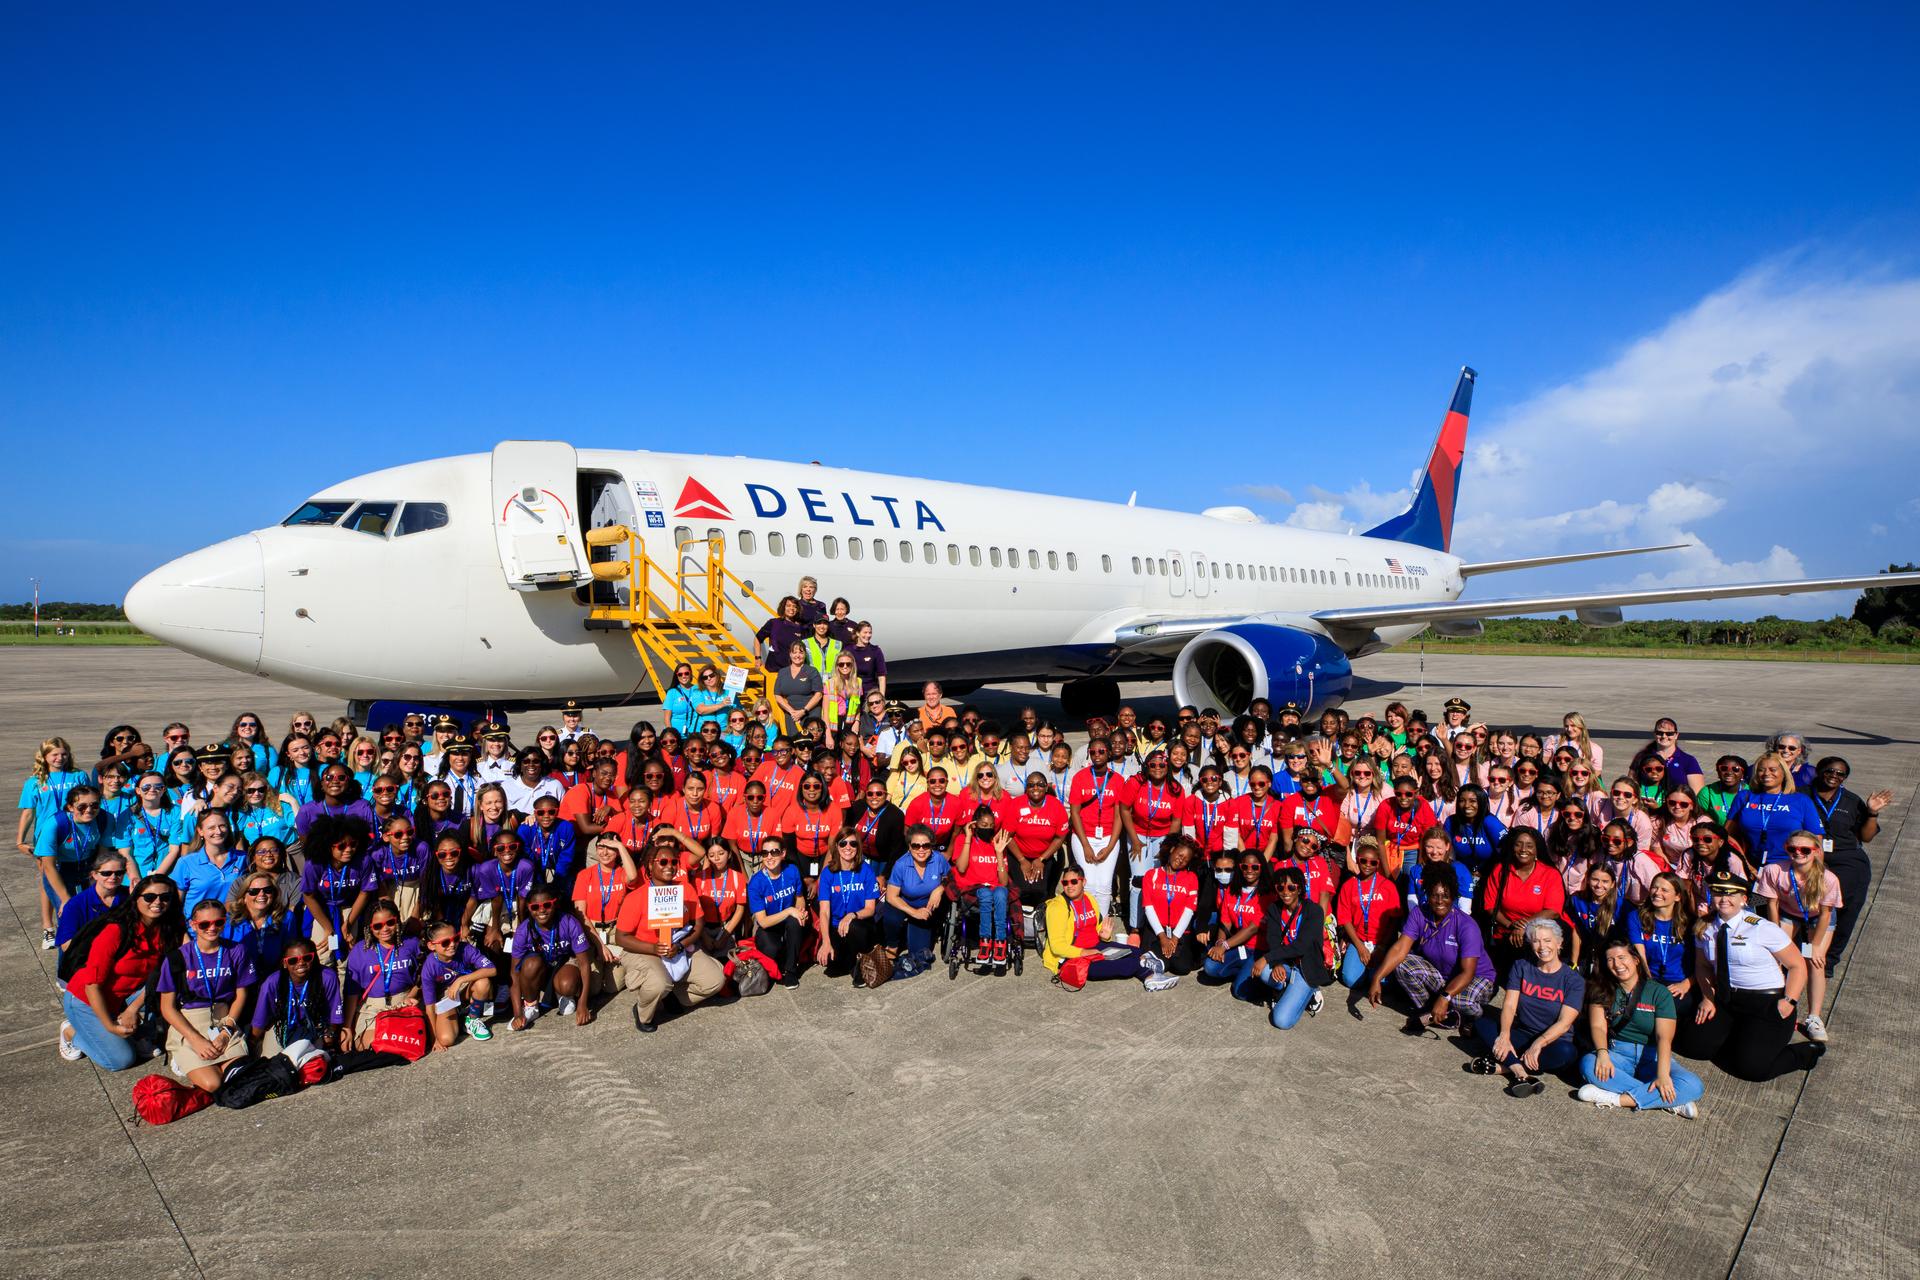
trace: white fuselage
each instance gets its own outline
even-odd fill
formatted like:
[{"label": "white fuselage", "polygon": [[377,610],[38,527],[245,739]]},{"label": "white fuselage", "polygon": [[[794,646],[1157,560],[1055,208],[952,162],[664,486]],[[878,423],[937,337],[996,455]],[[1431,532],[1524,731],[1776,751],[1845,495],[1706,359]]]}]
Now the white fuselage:
[{"label": "white fuselage", "polygon": [[[381,470],[323,489],[313,500],[445,505],[445,526],[396,535],[405,513],[384,515],[385,532],[358,532],[350,510],[341,524],[269,527],[188,555],[148,575],[128,594],[127,611],[138,626],[173,646],[292,685],[345,698],[518,703],[623,699],[649,686],[638,654],[623,634],[586,630],[587,605],[563,582],[538,591],[510,581],[521,568],[507,548],[577,545],[582,524],[632,523],[653,559],[669,565],[680,541],[724,535],[727,566],[770,603],[794,591],[801,575],[817,577],[823,602],[846,596],[855,618],[871,621],[895,679],[1040,679],[1096,675],[1114,661],[1116,630],[1160,619],[1309,615],[1324,608],[1453,600],[1462,588],[1458,558],[1423,546],[1260,523],[1239,509],[1192,514],[785,462],[538,444],[547,461],[504,463],[502,449]],[[1166,674],[1172,655],[1129,656],[1125,673]],[[1419,626],[1384,629],[1368,648],[1404,642]],[[535,510],[500,496],[540,490]]]}]

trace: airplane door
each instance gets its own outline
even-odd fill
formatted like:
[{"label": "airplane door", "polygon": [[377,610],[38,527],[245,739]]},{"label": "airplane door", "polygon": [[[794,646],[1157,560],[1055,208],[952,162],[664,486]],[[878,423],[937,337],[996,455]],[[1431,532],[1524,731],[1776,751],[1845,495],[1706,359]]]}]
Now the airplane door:
[{"label": "airplane door", "polygon": [[574,585],[588,579],[578,513],[572,510],[576,488],[576,456],[571,444],[549,441],[504,441],[492,452],[492,510],[499,556],[509,586],[522,591]]},{"label": "airplane door", "polygon": [[1195,552],[1190,558],[1191,580],[1191,591],[1195,598],[1203,598],[1209,595],[1211,588],[1211,576],[1208,570],[1208,561],[1203,553]]},{"label": "airplane door", "polygon": [[1185,557],[1179,551],[1169,549],[1166,560],[1168,571],[1165,578],[1171,596],[1177,599],[1186,593]]}]

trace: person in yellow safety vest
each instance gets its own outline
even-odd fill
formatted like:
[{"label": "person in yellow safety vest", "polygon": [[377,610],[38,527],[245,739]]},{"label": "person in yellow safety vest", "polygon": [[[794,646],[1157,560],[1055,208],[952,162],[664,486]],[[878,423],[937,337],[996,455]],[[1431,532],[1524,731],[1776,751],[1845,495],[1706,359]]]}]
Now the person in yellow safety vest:
[{"label": "person in yellow safety vest", "polygon": [[843,650],[841,642],[830,635],[830,620],[823,616],[814,620],[811,626],[812,633],[805,642],[808,663],[820,676],[823,682],[832,675],[836,662]]}]

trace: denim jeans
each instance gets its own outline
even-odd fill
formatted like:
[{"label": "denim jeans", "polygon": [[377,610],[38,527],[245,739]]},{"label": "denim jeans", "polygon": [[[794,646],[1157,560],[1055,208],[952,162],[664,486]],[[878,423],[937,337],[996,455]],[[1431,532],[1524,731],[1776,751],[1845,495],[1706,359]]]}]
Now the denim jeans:
[{"label": "denim jeans", "polygon": [[1285,966],[1279,969],[1269,969],[1262,977],[1262,981],[1280,994],[1269,1015],[1270,1024],[1274,1029],[1287,1030],[1293,1027],[1302,1017],[1315,989],[1307,982],[1296,966]]},{"label": "denim jeans", "polygon": [[[1555,1073],[1578,1057],[1578,1047],[1572,1035],[1567,1034],[1542,1049],[1539,1058],[1539,1071],[1543,1074]],[[1490,1057],[1492,1048],[1500,1033],[1499,1018],[1492,1014],[1484,1014],[1473,1021],[1474,1033],[1487,1048]],[[1507,1066],[1519,1061],[1531,1040],[1523,1034],[1516,1032],[1514,1043],[1515,1052],[1498,1060],[1500,1065]]]},{"label": "denim jeans", "polygon": [[1699,1099],[1704,1093],[1704,1085],[1696,1075],[1673,1062],[1668,1072],[1676,1095],[1671,1104],[1662,1099],[1652,1083],[1656,1076],[1658,1063],[1657,1050],[1652,1046],[1614,1040],[1607,1051],[1614,1069],[1606,1081],[1599,1080],[1595,1072],[1597,1053],[1588,1053],[1581,1058],[1582,1077],[1600,1089],[1620,1093],[1632,1098],[1636,1107],[1644,1110],[1674,1108]]},{"label": "denim jeans", "polygon": [[1350,987],[1357,986],[1364,977],[1370,962],[1370,958],[1363,958],[1361,948],[1348,942],[1343,955],[1338,978],[1343,985]]},{"label": "denim jeans", "polygon": [[1250,998],[1242,993],[1242,983],[1250,972],[1255,957],[1251,954],[1243,954],[1244,948],[1227,951],[1225,959],[1217,961],[1208,956],[1202,966],[1202,975],[1212,981],[1229,983],[1233,994],[1240,998]]},{"label": "denim jeans", "polygon": [[135,1050],[128,1040],[114,1034],[103,1026],[90,1004],[63,990],[61,994],[65,1020],[73,1027],[73,1043],[90,1060],[103,1070],[112,1071],[125,1070],[135,1065]]},{"label": "denim jeans", "polygon": [[925,923],[911,917],[888,903],[882,907],[882,925],[889,946],[918,955],[932,954],[934,922],[939,918],[937,913]]},{"label": "denim jeans", "polygon": [[1004,886],[990,886],[974,889],[979,912],[979,940],[1005,940],[1007,936],[1008,914],[1008,888]]}]

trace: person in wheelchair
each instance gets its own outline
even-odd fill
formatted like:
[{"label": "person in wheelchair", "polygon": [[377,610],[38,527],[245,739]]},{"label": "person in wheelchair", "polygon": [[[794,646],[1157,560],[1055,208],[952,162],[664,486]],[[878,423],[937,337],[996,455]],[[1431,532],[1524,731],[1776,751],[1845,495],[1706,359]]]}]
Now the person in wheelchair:
[{"label": "person in wheelchair", "polygon": [[961,906],[948,915],[946,938],[950,972],[968,959],[968,919],[977,917],[970,957],[980,971],[1005,975],[1010,957],[1008,939],[1010,834],[1000,829],[992,804],[978,803],[967,826],[954,838],[949,854],[953,869],[953,894]]}]

